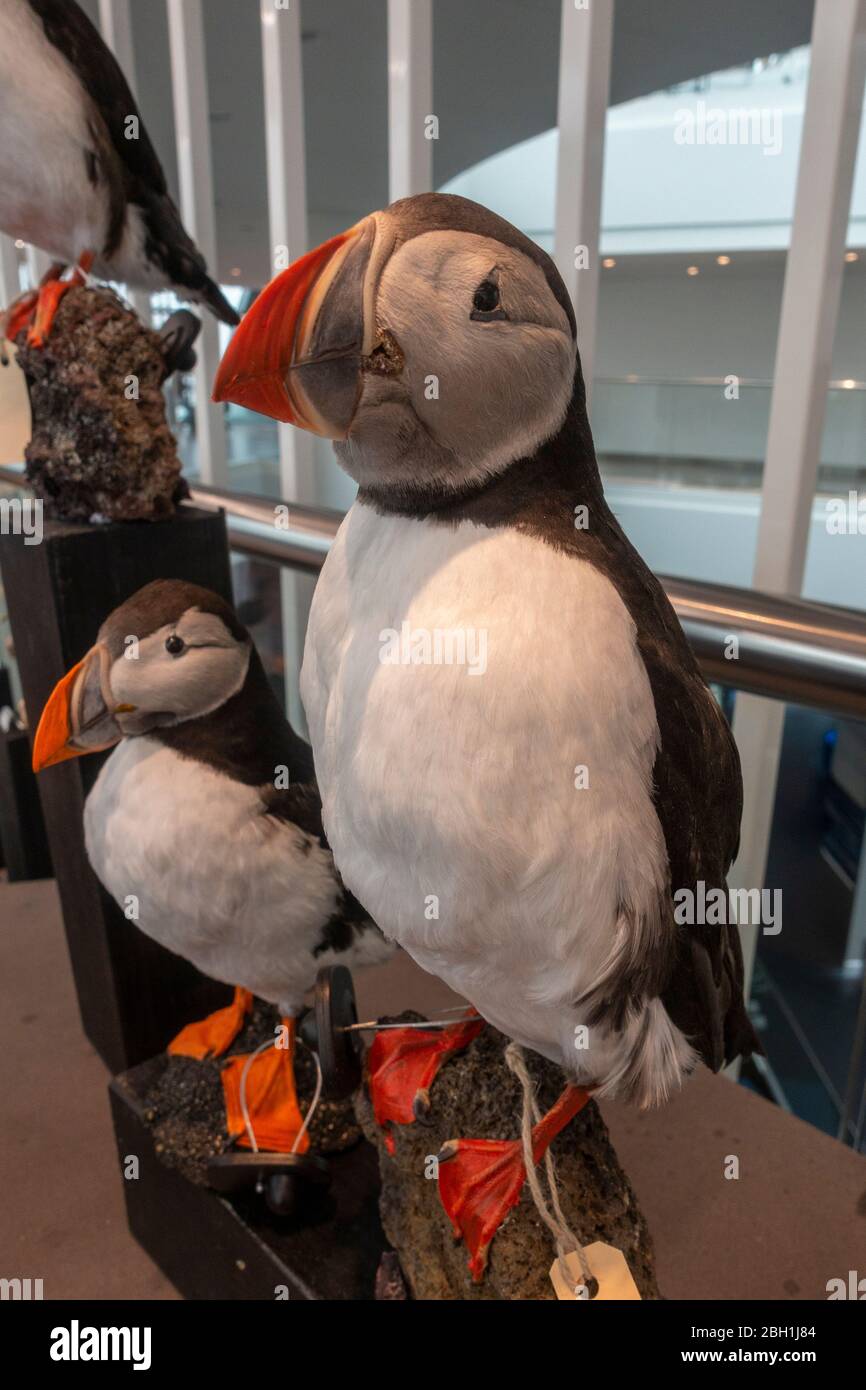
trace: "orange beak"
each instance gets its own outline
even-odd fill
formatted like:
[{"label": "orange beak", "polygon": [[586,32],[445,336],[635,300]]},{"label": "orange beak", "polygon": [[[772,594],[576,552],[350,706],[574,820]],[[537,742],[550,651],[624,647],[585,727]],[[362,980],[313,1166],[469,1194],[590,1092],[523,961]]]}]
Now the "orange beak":
[{"label": "orange beak", "polygon": [[33,741],[32,765],[35,772],[74,757],[108,748],[118,742],[123,735],[105,698],[110,660],[107,650],[100,642],[57,683],[43,710]]},{"label": "orange beak", "polygon": [[366,274],[375,233],[374,218],[368,218],[301,257],[266,286],[237,327],[218,369],[212,399],[231,402],[330,438],[346,437],[361,389],[361,362],[365,346],[364,293]]}]

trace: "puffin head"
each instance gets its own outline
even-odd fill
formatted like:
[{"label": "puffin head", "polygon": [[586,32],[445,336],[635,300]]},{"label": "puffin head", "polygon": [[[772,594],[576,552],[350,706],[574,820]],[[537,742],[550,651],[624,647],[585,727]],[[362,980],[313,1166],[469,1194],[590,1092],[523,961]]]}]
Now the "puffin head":
[{"label": "puffin head", "polygon": [[258,297],[231,340],[215,381],[214,399],[234,402],[334,439],[338,460],[362,488],[374,495],[408,497],[415,491],[459,491],[502,471],[513,461],[530,455],[560,428],[574,390],[577,358],[574,312],[565,287],[550,257],[510,223],[472,201],[451,195],[426,194],[397,201],[307,254],[274,279]]},{"label": "puffin head", "polygon": [[218,709],[243,688],[250,662],[252,641],[227,602],[209,590],[181,581],[159,580],[145,586],[111,613],[100,628],[95,645],[54,689],[42,713],[33,743],[33,765],[35,772],[69,758],[111,747],[121,739],[197,719]]}]

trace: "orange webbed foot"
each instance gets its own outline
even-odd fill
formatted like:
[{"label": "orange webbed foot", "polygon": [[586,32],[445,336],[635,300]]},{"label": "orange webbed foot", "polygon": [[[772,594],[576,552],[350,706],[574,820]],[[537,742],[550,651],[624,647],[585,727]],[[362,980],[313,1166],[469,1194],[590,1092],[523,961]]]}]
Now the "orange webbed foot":
[{"label": "orange webbed foot", "polygon": [[385,1143],[389,1153],[394,1153],[394,1140],[388,1128],[391,1123],[411,1124],[427,1111],[429,1089],[444,1060],[453,1052],[465,1049],[484,1027],[484,1020],[474,1015],[442,1029],[395,1028],[377,1033],[368,1053],[367,1066],[370,1093],[376,1121],[385,1132]]},{"label": "orange webbed foot", "polygon": [[35,306],[35,314],[28,330],[27,341],[30,347],[43,348],[63,297],[74,286],[84,284],[94,259],[93,253],[85,252],[81,257],[71,276],[65,280],[61,278],[63,266],[58,263],[52,266],[43,278],[38,289]]},{"label": "orange webbed foot", "polygon": [[[273,1045],[257,1053],[230,1057],[221,1073],[226,1112],[227,1128],[239,1147],[260,1149],[280,1153],[305,1153],[310,1146],[297,1098],[294,1071],[295,1019],[283,1019],[283,1037]],[[251,1140],[247,1125],[254,1135],[255,1143]],[[246,1103],[245,1115],[242,1093]]]},{"label": "orange webbed foot", "polygon": [[[469,1267],[476,1283],[482,1278],[491,1241],[503,1222],[520,1198],[526,1175],[521,1140],[461,1139],[446,1142],[439,1154],[438,1188],[441,1202],[457,1238],[463,1238],[470,1252]],[[540,1162],[551,1142],[590,1099],[590,1091],[569,1085],[532,1131],[532,1152],[535,1165]]]},{"label": "orange webbed foot", "polygon": [[29,291],[16,298],[3,315],[2,326],[2,335],[12,343],[18,336],[31,321],[36,308],[37,298],[37,291]]},{"label": "orange webbed foot", "polygon": [[232,1044],[244,1025],[245,1020],[253,1005],[253,997],[250,991],[236,987],[232,1003],[202,1019],[184,1027],[168,1045],[168,1054],[191,1057],[199,1060],[223,1055]]}]

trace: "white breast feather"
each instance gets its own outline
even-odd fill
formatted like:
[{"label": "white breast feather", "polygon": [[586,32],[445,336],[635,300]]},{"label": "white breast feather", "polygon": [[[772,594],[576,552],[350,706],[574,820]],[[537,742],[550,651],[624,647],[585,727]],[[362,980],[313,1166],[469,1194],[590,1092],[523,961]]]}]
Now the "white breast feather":
[{"label": "white breast feather", "polygon": [[84,90],[66,59],[46,38],[41,23],[25,0],[3,0],[0,10],[0,227],[9,236],[22,238],[42,248],[55,258],[73,262],[86,249],[100,251],[105,239],[108,216],[108,198],[104,183],[95,187],[87,178],[85,153],[94,146],[87,124],[87,105]]},{"label": "white breast feather", "polygon": [[337,905],[339,893],[331,856],[301,830],[265,814],[257,790],[241,784],[196,761],[181,757],[152,738],[124,739],[105,764],[85,804],[86,846],[93,868],[110,894],[124,907],[136,898],[139,928],[220,981],[244,986],[288,1013],[296,1013],[324,958],[310,954]]},{"label": "white breast feather", "polygon": [[[575,1002],[599,976],[631,918],[650,914],[666,881],[667,853],[650,791],[659,734],[650,685],[635,645],[633,622],[612,585],[594,567],[513,530],[492,530],[464,522],[455,528],[378,514],[356,503],[344,522],[316,586],[301,680],[329,840],[344,880],[388,935],[393,935],[423,967],[445,979],[504,1032],[561,1064],[571,1075],[615,1092],[628,1079],[641,1103],[660,1101],[694,1062],[692,1050],[656,1000],[619,1035],[592,1028],[587,1051],[575,1048],[575,1029],[583,1020]],[[485,629],[488,669],[479,676],[458,665],[382,665],[381,633],[407,622],[416,630]],[[575,789],[575,768],[588,768],[589,788]],[[629,1071],[637,1056],[641,1076]]]}]

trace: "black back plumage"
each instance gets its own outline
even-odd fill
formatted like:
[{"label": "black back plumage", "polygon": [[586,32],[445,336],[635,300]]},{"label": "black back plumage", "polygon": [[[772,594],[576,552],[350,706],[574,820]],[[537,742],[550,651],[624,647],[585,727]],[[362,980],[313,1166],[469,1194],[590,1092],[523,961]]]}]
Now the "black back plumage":
[{"label": "black back plumage", "polygon": [[[75,0],[28,0],[48,39],[70,63],[86,93],[93,111],[90,127],[94,148],[87,154],[86,173],[93,183],[101,175],[107,183],[111,208],[106,246],[97,248],[107,260],[117,251],[123,232],[128,202],[141,208],[147,230],[146,253],[172,283],[197,295],[226,323],[237,324],[238,317],[207,272],[205,260],[185,230],[167,187],[164,172],[123,72],[101,36]],[[126,138],[130,116],[137,118],[137,138]]]}]

